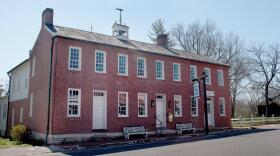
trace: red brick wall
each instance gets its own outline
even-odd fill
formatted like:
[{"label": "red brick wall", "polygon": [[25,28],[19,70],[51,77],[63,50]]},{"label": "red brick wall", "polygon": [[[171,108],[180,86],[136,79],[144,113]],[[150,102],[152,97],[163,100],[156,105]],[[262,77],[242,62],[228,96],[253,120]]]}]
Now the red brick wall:
[{"label": "red brick wall", "polygon": [[[92,43],[60,38],[56,43],[54,54],[54,60],[53,103],[53,121],[52,128],[53,134],[78,133],[87,133],[91,132],[92,126],[92,102],[93,90],[103,90],[107,91],[107,116],[107,125],[108,132],[120,132],[123,126],[143,125],[150,130],[154,130],[156,120],[153,114],[157,109],[150,106],[150,100],[156,100],[156,94],[166,94],[166,101],[172,101],[172,107],[167,107],[167,113],[170,112],[174,113],[173,95],[182,95],[183,117],[175,117],[173,124],[167,122],[168,129],[175,129],[175,123],[190,122],[194,123],[198,127],[203,127],[204,123],[203,110],[203,98],[199,99],[199,117],[191,117],[191,95],[193,94],[191,82],[189,80],[189,64],[196,65],[198,69],[198,75],[202,74],[203,68],[207,67],[211,68],[211,78],[212,84],[206,87],[210,90],[215,92],[214,105],[215,103],[215,124],[219,127],[230,127],[230,98],[228,72],[228,67],[187,60],[166,56],[159,55],[127,49],[119,48]],[[81,117],[76,118],[74,117],[67,118],[67,92],[68,88],[80,88],[82,93],[81,100]],[[76,46],[82,48],[82,67],[81,71],[68,71],[68,54],[69,46]],[[129,100],[129,118],[118,118],[118,105],[117,100],[118,91],[123,91],[128,92]],[[95,50],[102,50],[106,51],[107,59],[107,74],[95,73],[94,66]],[[148,117],[144,118],[138,118],[137,92],[148,93]],[[117,72],[118,52],[128,54],[128,76],[119,76]],[[138,78],[136,74],[136,68],[137,56],[142,56],[146,57],[147,67],[147,79]],[[165,74],[165,80],[155,80],[154,60],[164,60]],[[181,82],[173,82],[172,62],[181,63]],[[226,117],[220,117],[219,110],[218,97],[225,97],[226,101]],[[218,87],[217,82],[217,69],[224,70],[225,83],[225,87]]]}]

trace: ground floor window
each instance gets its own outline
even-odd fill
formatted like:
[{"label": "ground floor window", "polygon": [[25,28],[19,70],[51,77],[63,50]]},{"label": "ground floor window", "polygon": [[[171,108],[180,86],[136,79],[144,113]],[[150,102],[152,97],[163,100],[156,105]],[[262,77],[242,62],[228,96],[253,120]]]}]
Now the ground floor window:
[{"label": "ground floor window", "polygon": [[72,89],[68,89],[68,112],[67,116],[70,117],[80,117],[80,113],[81,101],[81,91],[80,89],[76,89],[70,88]]},{"label": "ground floor window", "polygon": [[219,100],[220,116],[225,116],[225,98],[224,97],[220,97]]},{"label": "ground floor window", "polygon": [[192,116],[198,116],[198,98],[191,97],[191,112]]},{"label": "ground floor window", "polygon": [[182,117],[182,102],[181,95],[174,95],[174,116],[180,117],[181,115]]},{"label": "ground floor window", "polygon": [[147,117],[147,94],[145,93],[138,93],[138,116],[141,117]]},{"label": "ground floor window", "polygon": [[119,92],[118,95],[118,116],[121,117],[128,117],[128,92]]}]

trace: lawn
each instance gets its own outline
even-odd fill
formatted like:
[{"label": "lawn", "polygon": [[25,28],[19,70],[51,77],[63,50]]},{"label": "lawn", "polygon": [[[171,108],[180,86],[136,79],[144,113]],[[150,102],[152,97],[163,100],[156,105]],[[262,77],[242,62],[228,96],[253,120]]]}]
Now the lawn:
[{"label": "lawn", "polygon": [[33,146],[29,144],[21,144],[17,142],[13,141],[12,141],[9,139],[1,138],[0,136],[0,149],[2,149],[12,147],[24,147]]}]

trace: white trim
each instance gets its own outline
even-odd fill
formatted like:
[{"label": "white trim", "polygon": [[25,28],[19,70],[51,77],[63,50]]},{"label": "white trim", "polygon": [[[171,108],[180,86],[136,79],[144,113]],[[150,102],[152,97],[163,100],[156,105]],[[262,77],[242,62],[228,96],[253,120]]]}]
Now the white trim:
[{"label": "white trim", "polygon": [[214,97],[215,96],[215,92],[213,91],[206,91],[206,95],[209,96]]},{"label": "white trim", "polygon": [[[106,63],[107,65],[106,58],[106,51],[99,50],[95,50],[95,60],[94,64],[95,72],[98,73],[106,73]],[[96,55],[97,51],[99,53],[103,53],[103,58],[104,56],[103,60],[104,58],[103,63],[103,71],[97,71],[96,68]]]},{"label": "white trim", "polygon": [[[174,95],[173,99],[174,97],[174,116],[177,117],[182,117],[182,96],[180,95]],[[175,101],[177,97],[179,100],[179,104],[180,107],[179,110],[180,108],[179,112],[180,110],[179,115],[176,115],[175,112]]]},{"label": "white trim", "polygon": [[192,80],[191,75],[191,69],[194,68],[195,76],[196,79],[197,77],[197,66],[193,65],[190,65],[190,73],[189,74],[190,80]]},{"label": "white trim", "polygon": [[[164,66],[164,61],[160,60],[156,60],[155,63],[156,63],[155,66],[155,76],[157,80],[164,80],[165,79]],[[161,63],[162,65],[162,78],[157,78],[157,64],[156,66],[157,62]]]},{"label": "white trim", "polygon": [[[128,108],[129,110],[128,103],[129,105],[128,98],[128,92],[123,92],[119,91],[118,94],[118,111],[117,109],[118,113],[118,117],[129,117],[129,111]],[[126,115],[120,115],[119,112],[119,94],[126,94]]]},{"label": "white trim", "polygon": [[[104,93],[105,103],[105,107],[104,105],[105,109],[105,114],[104,116],[105,120],[104,118],[105,122],[105,129],[107,129],[107,123],[108,125],[107,120],[107,91],[101,90],[93,90],[93,98],[94,96],[94,92],[100,92]],[[92,118],[92,130],[93,128],[93,116]],[[92,112],[93,114],[94,109],[93,107]]]},{"label": "white trim", "polygon": [[33,103],[34,99],[34,95],[33,91],[30,95],[30,99],[29,112],[29,117],[32,117],[33,115]]},{"label": "white trim", "polygon": [[[145,57],[137,57],[137,77],[143,78],[147,78],[147,72],[146,59]],[[144,76],[142,76],[138,75],[138,61],[139,59],[143,59],[144,61]]]},{"label": "white trim", "polygon": [[20,107],[20,118],[19,122],[22,123],[23,123],[23,107]]},{"label": "white trim", "polygon": [[[225,112],[225,98],[224,97],[219,97],[219,114],[220,114],[220,116],[226,116],[226,112]],[[223,105],[223,114],[222,115],[220,110],[221,104]],[[223,102],[221,103],[221,102]]]},{"label": "white trim", "polygon": [[[80,47],[73,46],[69,46],[68,53],[68,70],[81,71],[82,59],[82,48]],[[78,68],[71,68],[70,65],[70,61],[71,49],[78,49],[79,51],[79,57],[78,64]]]},{"label": "white trim", "polygon": [[[128,56],[129,55],[125,54],[118,53],[118,75],[124,76],[128,76]],[[120,56],[124,56],[126,59],[125,64],[126,62],[125,69],[126,67],[125,72],[124,74],[122,73],[120,73],[119,68],[120,59],[119,58]]]},{"label": "white trim", "polygon": [[[224,86],[224,75],[223,70],[217,70],[217,80],[218,86]],[[223,74],[222,75],[221,84],[219,82],[219,73]]]},{"label": "white trim", "polygon": [[207,78],[209,79],[209,82],[206,82],[207,85],[211,85],[211,69],[207,67],[206,68],[205,66],[203,71],[208,70],[208,74],[209,73]]},{"label": "white trim", "polygon": [[198,98],[195,98],[196,106],[196,114],[193,114],[192,111],[192,102],[193,96],[191,96],[191,116],[194,117],[198,117],[199,116],[198,113],[199,113],[198,108]]},{"label": "white trim", "polygon": [[[173,81],[181,81],[181,67],[179,63],[174,63],[172,64],[173,70]],[[178,65],[178,79],[176,79],[178,80],[174,79],[174,65]]]},{"label": "white trim", "polygon": [[56,34],[50,30],[47,26],[46,24],[44,27],[52,36],[56,36]]},{"label": "white trim", "polygon": [[[147,104],[148,94],[146,93],[138,93],[138,99],[137,97],[138,103],[137,101],[138,105],[138,117],[148,117],[148,109],[147,111],[148,107],[148,102]],[[140,96],[143,95],[145,96],[145,101],[144,99],[145,105],[145,115],[139,115],[139,96]]]},{"label": "white trim", "polygon": [[[67,95],[67,117],[80,117],[81,113],[81,96],[82,92],[81,94],[81,89],[75,88],[68,88]],[[77,91],[78,91],[78,102],[77,107],[78,105],[78,110],[76,111],[78,111],[77,115],[73,115],[69,114],[69,96],[70,90]]]}]

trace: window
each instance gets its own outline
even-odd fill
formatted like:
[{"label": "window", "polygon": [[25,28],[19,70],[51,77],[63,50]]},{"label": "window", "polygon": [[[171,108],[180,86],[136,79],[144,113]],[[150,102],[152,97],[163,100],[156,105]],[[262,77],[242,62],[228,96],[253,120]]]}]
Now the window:
[{"label": "window", "polygon": [[146,77],[146,59],[142,57],[137,57],[137,76],[140,77]]},{"label": "window", "polygon": [[95,52],[95,72],[100,73],[106,73],[106,52],[97,50]]},{"label": "window", "polygon": [[217,72],[218,86],[224,86],[224,78],[223,71],[222,70],[218,70]]},{"label": "window", "polygon": [[32,70],[31,77],[34,77],[35,75],[35,70],[36,60],[36,56],[34,56],[32,60]]},{"label": "window", "polygon": [[138,93],[138,117],[147,117],[147,94],[145,93]]},{"label": "window", "polygon": [[210,68],[204,68],[205,75],[207,75],[206,80],[205,78],[206,84],[210,85],[211,83],[211,75]]},{"label": "window", "polygon": [[121,117],[128,117],[128,93],[126,92],[119,92],[118,95],[118,116]]},{"label": "window", "polygon": [[119,54],[118,57],[118,74],[121,75],[127,76],[128,74],[128,56],[123,54]]},{"label": "window", "polygon": [[30,95],[30,100],[29,113],[29,117],[32,117],[33,113],[33,101],[34,95],[32,92]]},{"label": "window", "polygon": [[68,110],[67,117],[80,117],[80,113],[81,101],[81,90],[79,89],[68,89]]},{"label": "window", "polygon": [[220,97],[219,100],[219,106],[220,112],[220,116],[225,116],[225,98],[224,97]]},{"label": "window", "polygon": [[198,116],[198,98],[191,97],[191,112],[192,116]]},{"label": "window", "polygon": [[23,123],[23,107],[20,107],[20,121],[18,122]]},{"label": "window", "polygon": [[190,65],[190,80],[194,80],[193,79],[197,78],[197,67],[193,65]]},{"label": "window", "polygon": [[174,95],[174,116],[181,117],[182,115],[182,102],[181,95]]},{"label": "window", "polygon": [[69,50],[69,70],[81,70],[81,48],[75,47],[70,47]]},{"label": "window", "polygon": [[177,63],[173,63],[173,80],[176,81],[181,81],[181,77],[180,64]]},{"label": "window", "polygon": [[164,62],[162,61],[157,60],[156,63],[156,79],[158,79],[163,80],[164,78]]}]

